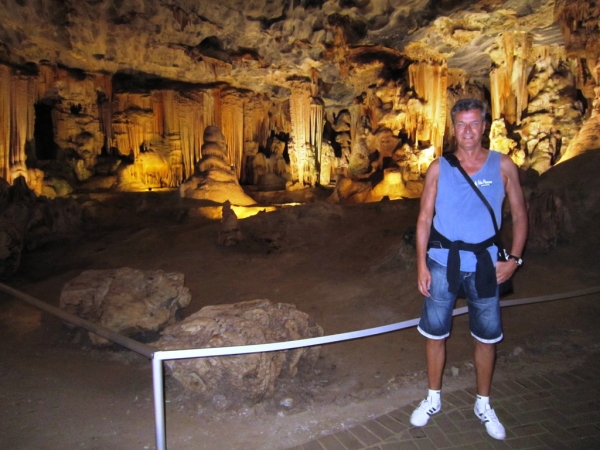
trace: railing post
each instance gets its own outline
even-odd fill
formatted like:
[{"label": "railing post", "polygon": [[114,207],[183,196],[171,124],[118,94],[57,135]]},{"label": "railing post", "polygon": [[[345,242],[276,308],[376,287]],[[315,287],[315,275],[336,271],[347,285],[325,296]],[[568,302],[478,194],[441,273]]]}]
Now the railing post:
[{"label": "railing post", "polygon": [[158,450],[166,450],[166,432],[164,393],[163,364],[163,360],[157,357],[157,353],[154,353],[152,360],[153,384],[155,415],[156,448]]}]

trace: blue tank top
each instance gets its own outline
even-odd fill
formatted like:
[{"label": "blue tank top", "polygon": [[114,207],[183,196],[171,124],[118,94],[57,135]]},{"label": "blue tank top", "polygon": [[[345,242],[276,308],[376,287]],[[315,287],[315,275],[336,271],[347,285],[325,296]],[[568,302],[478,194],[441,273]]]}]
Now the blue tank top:
[{"label": "blue tank top", "polygon": [[[439,161],[439,175],[435,207],[434,226],[442,235],[453,241],[460,240],[467,243],[475,244],[483,241],[493,236],[495,232],[489,211],[465,179],[458,169],[451,167],[447,160],[442,157]],[[505,191],[501,175],[500,162],[502,154],[495,151],[489,151],[488,158],[480,170],[471,177],[492,207],[499,227],[501,226],[502,207]],[[476,264],[476,258],[474,253],[460,250],[461,263],[460,271],[475,272]],[[448,249],[430,248],[428,253],[431,258],[442,265],[447,266]],[[494,265],[497,261],[497,247],[493,245],[488,248]]]}]

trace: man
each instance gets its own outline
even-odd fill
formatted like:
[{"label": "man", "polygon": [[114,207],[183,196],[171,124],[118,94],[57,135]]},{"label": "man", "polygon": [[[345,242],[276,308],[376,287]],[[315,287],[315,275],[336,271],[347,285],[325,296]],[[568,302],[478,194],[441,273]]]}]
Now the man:
[{"label": "man", "polygon": [[[429,393],[410,417],[411,423],[418,427],[425,426],[430,416],[440,411],[442,378],[445,362],[445,342],[450,333],[451,320],[458,286],[462,285],[467,296],[471,334],[475,339],[474,361],[476,373],[477,398],[474,409],[475,414],[484,424],[489,435],[496,439],[505,439],[506,433],[489,402],[490,391],[495,359],[495,344],[503,338],[497,285],[509,279],[519,267],[527,233],[527,214],[516,166],[508,156],[483,148],[481,143],[486,124],[486,104],[476,99],[462,99],[455,104],[451,112],[457,148],[454,154],[493,208],[497,223],[501,223],[502,202],[506,194],[510,205],[513,227],[513,240],[508,261],[498,261],[496,245],[487,246],[495,233],[490,212],[461,173],[443,157],[433,161],[427,171],[418,220],[416,241],[417,251],[418,290],[426,297],[418,329],[427,339],[426,353]],[[460,270],[447,270],[449,263],[457,264],[457,256]],[[481,244],[475,252],[470,244]],[[486,275],[492,286],[485,286]],[[463,250],[466,242],[471,251]]]}]

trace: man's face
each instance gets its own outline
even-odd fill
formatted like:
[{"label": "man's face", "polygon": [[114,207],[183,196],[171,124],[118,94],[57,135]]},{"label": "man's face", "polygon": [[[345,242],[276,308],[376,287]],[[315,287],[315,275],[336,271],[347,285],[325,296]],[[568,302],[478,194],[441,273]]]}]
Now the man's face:
[{"label": "man's face", "polygon": [[455,136],[457,140],[458,147],[464,150],[474,150],[480,148],[483,133],[485,130],[486,123],[481,110],[476,109],[474,110],[464,111],[456,113],[453,127]]}]

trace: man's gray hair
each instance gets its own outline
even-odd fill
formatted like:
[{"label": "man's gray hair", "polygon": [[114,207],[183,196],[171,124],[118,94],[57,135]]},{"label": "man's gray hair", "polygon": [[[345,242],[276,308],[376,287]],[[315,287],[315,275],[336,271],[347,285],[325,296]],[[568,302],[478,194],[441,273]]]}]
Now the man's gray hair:
[{"label": "man's gray hair", "polygon": [[451,110],[451,115],[452,121],[454,124],[456,114],[460,112],[470,111],[475,110],[479,110],[482,112],[482,116],[485,121],[487,121],[487,117],[489,113],[488,105],[485,102],[475,98],[464,98],[457,101],[454,105]]}]

